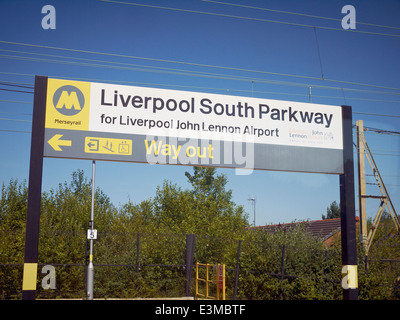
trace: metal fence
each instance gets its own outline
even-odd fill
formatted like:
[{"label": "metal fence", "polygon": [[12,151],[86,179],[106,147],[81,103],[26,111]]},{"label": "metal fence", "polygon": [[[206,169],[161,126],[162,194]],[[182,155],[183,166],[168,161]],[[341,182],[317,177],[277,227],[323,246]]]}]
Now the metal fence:
[{"label": "metal fence", "polygon": [[[330,249],[318,250],[283,244],[269,244],[252,241],[226,239],[188,234],[147,234],[141,233],[120,235],[116,233],[109,232],[100,234],[94,245],[94,298],[194,297],[195,287],[195,263],[224,263],[226,267],[226,299],[330,299],[342,299],[341,278],[341,253]],[[57,237],[44,237],[39,246],[39,262],[37,292],[37,299],[60,298],[86,299],[86,275],[88,248],[84,233],[74,235],[74,241],[79,241],[80,252],[70,252],[68,246],[60,246]],[[20,299],[21,295],[23,262],[13,262],[24,257],[8,257],[12,262],[4,261],[4,255],[0,255],[0,299]],[[55,273],[54,279],[50,279],[47,272],[42,273],[42,268],[49,265],[54,267]],[[394,269],[393,274],[399,275],[400,264],[390,261]],[[390,283],[397,283],[394,278],[384,280]],[[49,288],[50,281],[54,281],[54,289]]]}]

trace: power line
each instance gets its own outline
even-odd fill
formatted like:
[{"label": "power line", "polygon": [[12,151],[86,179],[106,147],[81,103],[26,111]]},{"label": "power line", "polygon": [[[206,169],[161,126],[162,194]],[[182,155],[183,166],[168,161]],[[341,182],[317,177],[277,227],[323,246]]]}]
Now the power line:
[{"label": "power line", "polygon": [[4,82],[0,81],[0,85],[9,86],[23,88],[33,89],[34,88],[33,86],[29,86],[18,84],[17,84],[14,82]]},{"label": "power line", "polygon": [[363,31],[352,29],[345,30],[342,28],[337,28],[321,26],[316,26],[305,24],[296,23],[284,21],[264,19],[233,15],[210,12],[201,11],[186,9],[167,7],[153,5],[149,5],[119,1],[107,0],[98,0],[98,1],[110,3],[115,4],[119,4],[136,6],[152,8],[167,10],[190,13],[203,14],[207,15],[223,17],[239,19],[254,21],[274,23],[294,26],[312,28],[316,27],[320,29],[347,32],[352,32],[356,33],[374,35],[396,37],[400,37],[400,35],[390,34],[384,33]]},{"label": "power line", "polygon": [[[374,156],[389,156],[400,157],[400,155],[394,154],[378,153],[374,153]],[[357,154],[357,152],[354,152],[354,154]]]},{"label": "power line", "polygon": [[[398,175],[386,175],[382,174],[381,176],[395,178],[400,178],[400,176]],[[366,176],[369,176],[374,177],[374,175],[372,174],[366,174]]]},{"label": "power line", "polygon": [[[5,84],[13,86],[23,87],[28,88],[34,88],[27,83],[4,81],[0,81],[0,84]],[[353,111],[353,114],[358,114],[371,116],[394,117],[400,117],[400,115],[386,114],[371,113],[359,112]],[[303,94],[280,92],[250,91],[262,94],[270,94],[287,95],[308,96]],[[370,101],[377,102],[385,102],[400,103],[400,101],[382,100],[374,99],[352,98],[347,98],[350,100]],[[199,89],[208,89],[228,91],[249,92],[249,90],[233,89],[220,88],[216,88],[194,87]],[[313,95],[313,97],[319,98],[340,99],[340,97],[332,96],[327,96]],[[29,102],[18,101],[6,100],[0,100],[0,101],[5,102],[21,103],[32,104]],[[18,75],[35,76],[32,74],[25,74],[11,73],[14,75]],[[100,81],[104,81],[108,82],[112,80],[88,79],[91,80]],[[144,84],[139,82],[135,82],[123,81],[126,83]],[[175,86],[170,84],[156,84],[162,86]],[[180,87],[190,87],[188,86],[174,85]],[[10,90],[2,89],[8,91],[16,91],[14,90]],[[150,84],[146,83],[146,85],[153,85],[155,84]],[[1,73],[10,74],[5,72],[0,72]],[[39,54],[44,55],[48,56],[47,54]],[[80,59],[79,57],[74,59]],[[9,49],[5,51],[10,51]],[[15,92],[20,92],[19,90]],[[55,55],[50,55],[51,56]]]},{"label": "power line", "polygon": [[31,131],[26,131],[16,130],[0,129],[0,132],[4,132],[19,133],[31,133]]},{"label": "power line", "polygon": [[[295,12],[265,8],[256,7],[252,6],[238,4],[228,3],[218,1],[206,0],[202,0],[200,1],[206,2],[233,6],[258,10],[273,12],[286,14],[300,16],[312,18],[328,20],[341,22],[343,20],[342,19],[313,15]],[[390,29],[400,30],[400,27],[396,27],[383,25],[369,23],[357,21],[357,24]]]},{"label": "power line", "polygon": [[0,121],[8,121],[23,122],[27,122],[31,123],[33,121],[29,120],[13,119],[4,118],[0,118]]},{"label": "power line", "polygon": [[[400,150],[396,150],[382,149],[371,149],[371,153],[372,151],[375,152],[388,152],[393,153],[400,156]],[[353,142],[354,149],[359,150],[359,149],[356,144],[356,143]],[[365,153],[367,152],[362,152]]]},{"label": "power line", "polygon": [[354,114],[359,114],[373,116],[391,117],[400,117],[400,115],[395,115],[383,114],[371,113],[355,112],[351,112]]},{"label": "power line", "polygon": [[370,131],[375,132],[381,134],[396,135],[400,135],[400,132],[398,131],[392,131],[383,129],[379,129],[370,127],[364,127],[364,131]]},{"label": "power line", "polygon": [[[80,63],[68,61],[64,61],[44,59],[39,59],[24,57],[2,55],[12,59],[19,59],[43,62],[52,63],[57,63],[78,65],[82,66],[97,67],[111,68],[129,70],[147,72],[151,72],[166,73],[178,75],[193,76],[205,77],[238,81],[248,81],[262,83],[267,83],[276,85],[304,87],[310,88],[310,84],[305,84],[292,82],[254,78],[239,76],[233,76],[213,73],[209,73],[196,71],[186,71],[179,69],[143,66],[144,68],[148,67],[153,69],[149,70],[137,68],[131,68],[115,67],[108,65],[101,65],[86,63]],[[313,88],[318,88],[334,90],[349,91],[364,93],[390,95],[400,95],[400,93],[392,92],[384,92],[372,90],[368,90],[347,88],[343,88],[321,85],[312,85]],[[352,98],[347,99],[354,100],[367,101],[400,103],[400,101],[378,100],[374,99]],[[0,74],[18,75],[27,76],[36,76],[33,74],[28,74],[4,72],[0,72]],[[126,65],[131,66],[138,66],[133,64],[112,62],[104,61],[105,63]],[[33,53],[26,52],[29,54],[34,54],[47,56],[64,57],[62,56]],[[328,98],[339,98],[337,97],[331,97],[314,95],[315,97]],[[89,60],[91,59],[73,58],[71,59],[84,60]],[[99,81],[110,81],[108,80],[96,80]],[[177,70],[171,72],[167,70]],[[8,52],[13,50],[4,50]],[[163,70],[154,70],[157,68]],[[133,83],[127,81],[124,83]],[[218,89],[222,91],[227,89]],[[103,61],[101,60],[92,60],[95,61]],[[188,86],[180,86],[184,88]],[[238,91],[245,91],[243,90],[235,90]],[[193,72],[196,74],[191,74]],[[168,84],[167,86],[172,86]]]},{"label": "power line", "polygon": [[[246,81],[250,81],[252,78],[242,77],[224,76],[224,75],[212,73],[196,72],[196,74],[192,75],[182,72],[180,75],[213,77],[233,80]],[[86,63],[82,64],[73,62],[44,59],[39,59],[39,61],[54,63],[72,64],[85,66],[100,67],[113,68],[112,66],[104,65],[90,64]],[[257,79],[257,82],[274,84],[279,85],[306,86],[302,84],[270,80]],[[347,98],[351,100],[381,102],[400,103],[400,101],[359,98]],[[277,94],[292,95],[305,96],[304,94],[300,94],[280,92],[251,91],[263,94]],[[250,92],[249,90],[229,89],[221,88],[211,88],[197,87],[195,88],[219,90],[227,91]],[[340,99],[340,97],[332,96],[327,96],[313,95],[313,97],[335,99]],[[369,90],[360,90],[362,91],[377,94],[398,94],[394,93],[371,91]],[[0,74],[7,74],[29,76],[36,76],[33,74],[24,74],[16,73],[0,72]],[[312,86],[318,88],[322,87],[326,89],[339,89],[335,87],[317,86]],[[44,54],[38,54],[40,55],[60,57],[64,57],[62,56],[50,55]],[[124,81],[126,83],[143,84],[144,83]],[[157,84],[161,86],[175,86],[168,84]],[[109,82],[111,80],[105,80],[93,79],[97,81],[105,81]],[[139,70],[134,68],[124,68],[122,69],[135,70]],[[150,72],[163,72],[165,71],[151,70]],[[179,69],[161,68],[167,70],[177,70]],[[379,115],[377,114],[373,114],[361,113],[359,114],[374,115]],[[129,65],[133,64],[120,63],[116,64]],[[26,85],[26,83],[14,82],[17,83]],[[20,57],[7,57],[17,59]],[[148,70],[143,70],[141,71],[149,72]],[[102,60],[93,60],[97,62]],[[33,58],[24,58],[27,59],[35,59]],[[188,86],[179,86],[182,87],[190,87]],[[120,67],[116,67],[114,68],[120,69]],[[356,89],[352,91],[360,91]],[[147,85],[155,85],[153,84],[146,84]],[[73,58],[79,60],[80,58]],[[89,60],[88,58],[83,60]],[[32,61],[38,61],[37,59]],[[392,116],[391,114],[386,116]],[[175,74],[179,73],[173,72]]]},{"label": "power line", "polygon": [[0,99],[0,102],[14,103],[23,104],[28,104],[32,105],[32,102],[21,101],[9,100],[4,100]]},{"label": "power line", "polygon": [[[49,49],[66,51],[90,54],[94,54],[101,55],[124,58],[136,59],[150,61],[155,62],[159,62],[177,64],[191,66],[210,68],[225,70],[244,72],[273,75],[278,76],[292,77],[297,78],[311,80],[321,80],[320,78],[311,76],[298,75],[274,72],[265,71],[231,67],[213,65],[198,63],[180,61],[154,58],[149,58],[143,57],[101,52],[57,47],[41,45],[22,43],[6,41],[0,40],[0,43],[33,47]],[[373,88],[386,89],[391,90],[400,91],[400,88],[396,88],[378,85],[374,85],[355,82],[350,81],[336,80],[324,78],[324,81],[333,82],[351,85],[362,86]]]},{"label": "power line", "polygon": [[[383,129],[374,128],[370,127],[365,127],[364,125],[364,133],[374,133],[386,135],[400,136],[400,132],[398,131],[394,131]],[[354,125],[352,127],[354,131],[356,129],[356,125]]]},{"label": "power line", "polygon": [[[231,89],[211,87],[202,87],[188,86],[165,84],[144,83],[138,82],[122,81],[122,83],[133,83],[137,85],[150,85],[179,87],[201,89],[225,91],[240,92],[251,92],[261,94],[289,95],[305,97],[309,96],[306,94],[302,94],[283,92],[259,91],[255,91],[239,89]],[[400,117],[400,115],[390,114],[369,113],[352,111],[353,114],[357,114],[370,116],[385,117],[396,118]],[[400,103],[400,101],[381,100],[373,99],[351,98],[347,98],[350,100],[370,101],[375,102],[385,102]],[[33,104],[30,102],[9,100],[1,100],[0,98],[0,102],[14,103],[29,104]],[[340,99],[340,97],[333,96],[329,96],[313,95],[314,98],[319,98]],[[109,82],[114,80],[92,79],[83,79],[86,80],[102,81]],[[121,82],[120,80],[115,82]]]},{"label": "power line", "polygon": [[8,89],[0,88],[1,91],[16,92],[22,93],[26,93],[33,94],[34,92],[23,91],[19,90]]},{"label": "power line", "polygon": [[32,114],[30,113],[24,113],[10,112],[6,112],[0,111],[0,114],[4,114],[15,115],[27,115],[32,116]]},{"label": "power line", "polygon": [[[56,47],[50,46],[21,43],[6,41],[1,41],[0,39],[0,43],[33,47],[49,49],[66,51],[82,53],[91,54],[95,54],[115,57],[135,59],[151,61],[156,62],[170,63],[177,64],[194,66],[199,67],[215,68],[222,69],[237,71],[247,72],[251,72],[267,74],[282,76],[286,76],[302,78],[313,80],[319,80],[319,78],[306,76],[288,74],[278,73],[256,70],[252,70],[241,68],[237,68],[221,66],[212,65],[181,61],[161,59],[155,58],[147,58],[143,57],[126,55],[100,52],[84,50]],[[397,88],[393,90],[400,90]]]},{"label": "power line", "polygon": [[[116,69],[124,69],[147,72],[171,73],[189,76],[197,76],[230,80],[263,83],[286,86],[309,87],[311,85],[292,82],[254,78],[238,76],[230,76],[214,73],[196,72],[196,74],[190,74],[191,71],[173,72],[154,70],[146,70],[134,68],[120,68],[116,67]],[[316,85],[312,85],[313,88],[318,88],[334,90],[342,90],[374,94],[393,95],[400,95],[400,93],[390,92],[382,92],[371,90],[366,90],[334,87],[330,86]],[[242,92],[252,92],[248,90],[244,90],[216,88],[208,88],[178,85],[164,84],[156,84],[161,86],[178,87],[208,89],[214,89],[226,91],[227,90]],[[108,82],[131,83],[149,85],[155,85],[152,83],[146,83],[126,81],[121,81],[97,79],[79,78],[75,79],[103,81]],[[370,101],[377,102],[383,102],[400,103],[400,101],[354,98],[347,98],[350,100]],[[99,67],[114,68],[111,66],[105,66],[87,63],[83,64],[68,62],[60,62],[66,64],[70,63],[70,64],[95,67]],[[28,74],[4,72],[0,72],[0,74],[17,75],[34,77],[34,74]],[[52,63],[58,63],[58,61],[46,59],[47,60],[39,59],[41,60],[32,60]],[[334,97],[314,95],[314,97],[339,99],[339,97]],[[271,93],[276,94],[276,92],[253,91],[253,92],[264,93]],[[178,70],[180,69],[162,68],[166,70]],[[290,95],[303,95],[301,94],[296,94],[290,93]],[[53,77],[63,78],[63,76],[55,76]],[[8,57],[13,59],[17,59],[17,57]],[[93,60],[97,62],[102,60]],[[81,58],[73,58],[77,60]],[[131,64],[123,64],[126,65],[133,65]],[[156,68],[155,66],[150,68]]]},{"label": "power line", "polygon": [[[192,76],[214,78],[233,80],[246,81],[250,81],[251,78],[246,77],[234,76],[230,76],[212,73],[209,73],[197,71],[189,71],[178,69],[159,67],[138,65],[125,63],[111,62],[91,59],[71,58],[70,59],[82,60],[91,61],[99,61],[107,64],[84,63],[71,61],[59,60],[41,59],[37,58],[16,56],[4,55],[0,55],[2,57],[9,59],[23,60],[39,62],[65,64],[83,66],[99,68],[107,68],[127,70],[133,71],[152,72],[171,74],[177,75]],[[130,66],[134,67],[113,66],[112,64]],[[261,79],[260,82],[265,81]],[[152,70],[144,69],[148,68]]]},{"label": "power line", "polygon": [[[115,82],[129,83],[133,83],[137,85],[148,85],[167,86],[178,87],[202,89],[212,90],[246,92],[251,92],[261,94],[289,95],[300,96],[305,97],[309,95],[303,94],[292,93],[284,92],[279,92],[273,91],[275,92],[259,91],[254,91],[239,89],[231,89],[221,88],[211,87],[213,88],[205,87],[199,87],[178,85],[146,83],[125,81],[117,81]],[[392,117],[400,117],[400,115],[388,114],[371,113],[359,112],[353,111],[353,114],[357,114],[371,116]],[[384,100],[373,99],[353,98],[347,98],[350,100],[368,101],[375,102],[396,103],[400,103],[400,101]],[[318,98],[340,99],[340,97],[334,96],[329,96],[313,95],[313,97]],[[0,100],[0,102],[21,103],[27,104],[31,104],[31,102],[20,101],[8,100]],[[94,79],[85,79],[83,80],[105,81],[106,83],[114,80]],[[25,84],[27,83],[13,82],[19,84]],[[34,76],[33,74],[28,76]],[[26,74],[20,74],[23,75],[28,75]]]},{"label": "power line", "polygon": [[[374,155],[378,155],[395,156],[400,156],[400,150],[396,150],[380,149],[372,149],[371,152],[373,151]],[[354,153],[357,154],[355,153],[359,152],[359,148],[358,148],[356,143],[354,142],[353,141],[353,146],[356,151],[358,151]],[[367,154],[366,150],[365,152],[364,150],[363,154]],[[389,153],[379,153],[381,152],[391,152]]]}]

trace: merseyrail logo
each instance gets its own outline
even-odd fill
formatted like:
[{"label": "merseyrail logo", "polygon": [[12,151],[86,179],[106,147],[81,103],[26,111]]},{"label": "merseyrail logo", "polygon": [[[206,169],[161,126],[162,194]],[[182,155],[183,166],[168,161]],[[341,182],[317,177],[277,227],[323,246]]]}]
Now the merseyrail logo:
[{"label": "merseyrail logo", "polygon": [[57,89],[53,96],[53,104],[57,110],[59,112],[64,115],[69,116],[75,115],[79,113],[83,108],[85,104],[85,99],[83,93],[77,87],[69,85],[61,87]]},{"label": "merseyrail logo", "polygon": [[47,97],[46,104],[46,128],[50,128],[74,130],[82,130],[87,131],[89,127],[90,97],[90,83],[86,82],[52,79],[48,79]]}]

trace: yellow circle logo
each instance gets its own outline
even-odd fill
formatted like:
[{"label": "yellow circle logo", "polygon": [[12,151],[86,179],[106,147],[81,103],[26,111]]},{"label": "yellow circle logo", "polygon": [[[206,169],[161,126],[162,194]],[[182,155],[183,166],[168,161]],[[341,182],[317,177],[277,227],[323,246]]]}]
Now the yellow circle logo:
[{"label": "yellow circle logo", "polygon": [[47,87],[46,108],[46,120],[45,124],[46,128],[64,129],[71,130],[82,130],[87,131],[89,127],[90,101],[90,91],[91,83],[89,82],[54,79],[49,78]]},{"label": "yellow circle logo", "polygon": [[53,96],[53,104],[57,111],[63,115],[68,116],[73,116],[81,112],[85,104],[85,98],[81,90],[74,86],[70,85],[64,85],[56,90]]}]

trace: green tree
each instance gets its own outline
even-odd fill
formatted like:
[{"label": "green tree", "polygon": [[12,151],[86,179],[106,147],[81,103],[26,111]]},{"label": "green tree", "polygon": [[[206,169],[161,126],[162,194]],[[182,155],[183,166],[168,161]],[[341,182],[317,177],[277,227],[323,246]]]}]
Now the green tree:
[{"label": "green tree", "polygon": [[322,219],[329,219],[340,218],[340,207],[337,203],[336,201],[333,201],[327,209],[327,215],[322,215]]},{"label": "green tree", "polygon": [[217,175],[215,168],[203,167],[193,167],[193,175],[186,171],[185,174],[192,186],[191,194],[193,198],[192,201],[192,210],[200,219],[198,222],[199,227],[202,226],[201,233],[229,238],[242,238],[245,227],[248,226],[247,219],[242,206],[237,206],[232,200],[232,190],[226,190],[226,185],[228,181],[225,175],[221,174]]},{"label": "green tree", "polygon": [[28,190],[25,181],[21,183],[14,179],[11,179],[8,185],[2,185],[0,203],[0,263],[3,264],[0,269],[0,299],[11,299],[18,298],[21,293],[22,285],[22,269],[8,264],[14,264],[23,263],[24,248],[25,240],[24,234],[25,232],[25,219],[26,215]]}]

